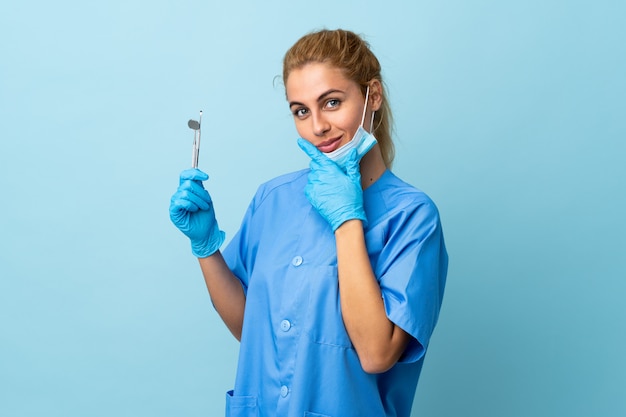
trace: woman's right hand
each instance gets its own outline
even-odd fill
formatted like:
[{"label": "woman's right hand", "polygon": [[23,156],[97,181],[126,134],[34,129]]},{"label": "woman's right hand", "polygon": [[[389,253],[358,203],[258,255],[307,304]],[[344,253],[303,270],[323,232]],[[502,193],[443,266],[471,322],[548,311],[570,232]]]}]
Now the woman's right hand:
[{"label": "woman's right hand", "polygon": [[190,239],[193,254],[199,258],[205,258],[215,253],[225,240],[225,234],[219,229],[216,218],[211,197],[203,185],[202,181],[207,180],[208,175],[197,169],[187,169],[180,174],[180,181],[178,189],[171,198],[169,210],[170,218],[174,225]]}]

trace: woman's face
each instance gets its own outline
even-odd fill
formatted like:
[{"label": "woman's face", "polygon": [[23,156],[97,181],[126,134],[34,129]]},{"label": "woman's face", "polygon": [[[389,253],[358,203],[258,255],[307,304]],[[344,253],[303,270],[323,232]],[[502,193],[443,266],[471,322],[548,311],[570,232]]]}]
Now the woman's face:
[{"label": "woman's face", "polygon": [[309,63],[302,67],[291,71],[287,79],[286,88],[287,99],[295,121],[295,125],[299,135],[314,145],[324,153],[333,151],[350,141],[360,125],[365,101],[358,84],[344,76],[343,71],[326,63]]}]

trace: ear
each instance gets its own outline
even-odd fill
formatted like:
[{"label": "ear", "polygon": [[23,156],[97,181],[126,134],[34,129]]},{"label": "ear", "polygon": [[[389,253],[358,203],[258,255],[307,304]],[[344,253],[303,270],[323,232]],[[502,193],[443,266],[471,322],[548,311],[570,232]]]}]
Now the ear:
[{"label": "ear", "polygon": [[369,103],[368,107],[374,111],[378,111],[382,105],[383,95],[383,87],[381,82],[377,79],[372,79],[369,83],[369,90],[370,88],[369,97]]}]

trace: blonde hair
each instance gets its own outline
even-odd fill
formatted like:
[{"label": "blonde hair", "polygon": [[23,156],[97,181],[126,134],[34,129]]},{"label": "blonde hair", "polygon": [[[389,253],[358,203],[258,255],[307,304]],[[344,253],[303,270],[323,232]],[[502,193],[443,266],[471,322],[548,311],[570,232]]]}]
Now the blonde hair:
[{"label": "blonde hair", "polygon": [[373,133],[379,144],[386,167],[391,168],[395,154],[394,145],[392,140],[393,120],[390,106],[386,95],[379,61],[372,52],[368,43],[359,36],[350,31],[338,29],[336,30],[322,30],[310,33],[301,38],[286,52],[283,62],[283,82],[286,86],[288,77],[292,70],[300,68],[309,63],[316,62],[327,62],[343,71],[346,77],[360,85],[364,97],[369,82],[374,79],[378,79],[382,87],[382,103],[380,109],[375,113]]}]

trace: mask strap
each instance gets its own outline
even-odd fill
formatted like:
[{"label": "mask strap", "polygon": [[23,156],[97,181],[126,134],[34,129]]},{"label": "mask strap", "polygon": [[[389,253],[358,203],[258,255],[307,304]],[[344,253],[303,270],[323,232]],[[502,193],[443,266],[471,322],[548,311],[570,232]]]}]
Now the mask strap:
[{"label": "mask strap", "polygon": [[363,125],[365,119],[367,106],[368,102],[369,94],[369,84],[367,87],[365,99],[365,103],[362,117],[361,126]]}]

